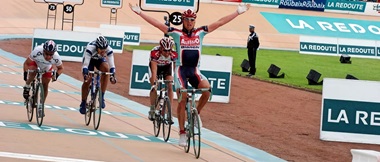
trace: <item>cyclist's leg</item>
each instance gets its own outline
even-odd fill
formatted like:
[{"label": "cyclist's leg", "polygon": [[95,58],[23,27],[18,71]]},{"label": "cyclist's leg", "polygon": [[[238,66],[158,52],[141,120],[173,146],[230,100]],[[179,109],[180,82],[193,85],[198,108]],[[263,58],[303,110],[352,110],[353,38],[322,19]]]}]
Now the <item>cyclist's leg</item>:
[{"label": "cyclist's leg", "polygon": [[150,101],[151,107],[153,106],[154,108],[156,97],[157,99],[157,94],[156,89],[158,88],[154,87],[155,83],[154,83],[157,79],[157,75],[160,71],[160,69],[156,66],[155,68],[150,62],[149,64],[149,68],[150,66],[149,71],[150,79],[149,79],[151,87],[150,96]]},{"label": "cyclist's leg", "polygon": [[[85,79],[82,84],[81,91],[81,99],[80,108],[79,110],[81,114],[85,114],[86,112],[86,105],[87,97],[89,93],[89,87],[91,83],[91,80],[92,74],[88,74],[90,75],[88,76],[86,81]],[[88,69],[89,71],[93,71],[94,69],[94,60],[91,59],[90,64],[89,62]]]},{"label": "cyclist's leg", "polygon": [[[51,80],[52,76],[52,74],[50,73],[46,73],[42,75],[42,84],[44,88],[44,97],[45,97],[43,101],[45,103],[48,93],[48,86]],[[43,69],[46,71],[51,71],[53,67],[51,65],[45,68]]]},{"label": "cyclist's leg", "polygon": [[[26,100],[29,96],[31,85],[32,80],[35,78],[36,74],[36,72],[30,72],[28,76],[24,86],[23,89],[24,89],[23,92],[23,96]],[[27,65],[26,69],[31,70],[35,70],[37,69],[37,65],[36,62],[33,61],[31,64]]]},{"label": "cyclist's leg", "polygon": [[[173,80],[172,71],[172,67],[171,65],[167,67],[164,72],[165,80]],[[172,83],[170,83],[167,85],[168,91],[168,96],[170,100],[170,103],[173,103],[173,92]]]},{"label": "cyclist's leg", "polygon": [[[105,108],[106,106],[104,100],[105,96],[105,92],[107,89],[107,87],[109,79],[109,75],[102,75],[101,78],[101,88],[103,99],[102,104],[102,108]],[[97,69],[103,72],[109,72],[109,66],[105,59],[105,58],[101,59],[100,58],[98,65],[95,67],[99,68]]]},{"label": "cyclist's leg", "polygon": [[[178,121],[180,132],[179,131],[180,136],[179,143],[180,146],[186,146],[186,134],[184,126],[186,117],[185,114],[185,110],[187,94],[185,91],[183,94],[182,92],[182,100],[180,101],[179,102],[177,109],[177,113]],[[187,88],[187,81],[186,76],[184,72],[183,67],[176,67],[175,71],[176,75],[174,76],[178,77],[175,79],[175,86],[177,93],[178,98],[180,95],[179,89],[183,89]]]},{"label": "cyclist's leg", "polygon": [[[198,67],[196,67],[194,71],[194,76],[193,76],[190,78],[189,79],[190,84],[194,87],[197,88],[210,88],[210,85],[206,77],[200,73],[200,71]],[[208,101],[208,100],[210,96],[210,92],[208,91],[204,91],[206,92],[202,92],[202,94],[198,102],[197,109],[199,115],[202,109]]]},{"label": "cyclist's leg", "polygon": [[[30,85],[31,83],[34,79],[36,75],[36,72],[29,72],[28,78],[26,82],[26,85]],[[37,69],[37,65],[36,62],[33,61],[31,64],[27,65],[28,66],[27,69],[30,70],[35,70]]]},{"label": "cyclist's leg", "polygon": [[155,85],[154,82],[155,82],[157,78],[157,74],[159,71],[158,67],[153,65],[152,64],[150,61],[149,66],[149,70],[150,80],[149,80],[151,85],[150,96],[150,109],[148,113],[148,117],[150,120],[154,120],[155,118],[155,104],[157,96],[157,90],[156,92],[157,87],[153,86]]}]

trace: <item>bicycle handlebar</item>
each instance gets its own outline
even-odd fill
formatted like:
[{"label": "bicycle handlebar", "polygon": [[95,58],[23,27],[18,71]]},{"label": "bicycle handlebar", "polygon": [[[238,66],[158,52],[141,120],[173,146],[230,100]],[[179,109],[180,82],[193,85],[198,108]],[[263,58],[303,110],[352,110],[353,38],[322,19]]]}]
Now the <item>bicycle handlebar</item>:
[{"label": "bicycle handlebar", "polygon": [[109,72],[95,71],[89,71],[90,74],[94,74],[105,75],[111,75],[114,74]]},{"label": "bicycle handlebar", "polygon": [[35,72],[43,74],[44,73],[53,73],[56,71],[54,70],[45,71],[41,70],[37,69],[38,70],[29,70],[28,68],[27,72],[29,73],[30,72]]},{"label": "bicycle handlebar", "polygon": [[180,89],[180,95],[178,99],[178,101],[179,103],[182,99],[182,93],[184,92],[191,93],[193,97],[193,95],[194,93],[201,92],[209,91],[210,92],[210,96],[209,100],[213,99],[212,98],[212,91],[211,86],[210,88],[206,88],[194,89]]},{"label": "bicycle handlebar", "polygon": [[164,80],[158,79],[160,80],[156,80],[156,83],[166,83],[164,84],[169,83],[174,83],[174,81],[172,80]]}]

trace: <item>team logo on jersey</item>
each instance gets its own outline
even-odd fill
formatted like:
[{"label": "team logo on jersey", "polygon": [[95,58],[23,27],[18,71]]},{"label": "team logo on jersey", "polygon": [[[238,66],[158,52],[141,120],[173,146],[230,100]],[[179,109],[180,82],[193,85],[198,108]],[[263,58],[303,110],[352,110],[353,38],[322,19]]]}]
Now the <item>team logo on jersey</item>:
[{"label": "team logo on jersey", "polygon": [[195,36],[191,37],[190,38],[185,36],[181,36],[180,39],[180,44],[182,48],[198,48],[200,45],[200,40],[199,36]]}]

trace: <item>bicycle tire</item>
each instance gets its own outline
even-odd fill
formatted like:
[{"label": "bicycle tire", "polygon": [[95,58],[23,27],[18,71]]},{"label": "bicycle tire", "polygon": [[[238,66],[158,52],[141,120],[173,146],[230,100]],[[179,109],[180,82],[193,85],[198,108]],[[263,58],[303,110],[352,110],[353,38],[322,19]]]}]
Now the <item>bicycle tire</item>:
[{"label": "bicycle tire", "polygon": [[[192,137],[194,152],[195,157],[198,159],[200,157],[201,143],[201,129],[199,123],[199,117],[197,111],[193,111],[192,114],[192,118],[193,124],[197,123],[197,126],[193,125],[192,128]],[[196,121],[198,122],[195,122]]]},{"label": "bicycle tire", "polygon": [[163,110],[162,108],[163,113],[162,122],[162,126],[163,138],[165,142],[167,142],[170,136],[172,121],[171,108],[171,104],[169,98],[166,98],[164,101]]},{"label": "bicycle tire", "polygon": [[38,83],[36,87],[36,93],[34,95],[35,99],[36,111],[36,117],[37,125],[40,127],[42,125],[44,116],[44,88],[42,83]]},{"label": "bicycle tire", "polygon": [[[93,99],[94,108],[93,111],[93,120],[94,128],[96,131],[99,127],[101,118],[102,110],[102,103],[103,97],[99,86],[99,89],[96,89],[95,92],[95,97]],[[98,102],[98,104],[95,103]]]},{"label": "bicycle tire", "polygon": [[33,118],[34,111],[33,106],[33,99],[31,98],[26,100],[26,105],[27,113],[28,121],[31,122]]},{"label": "bicycle tire", "polygon": [[[92,102],[91,102],[87,102],[86,100],[86,106],[85,121],[85,125],[88,126],[91,120],[92,113],[93,107],[93,106]],[[92,97],[91,89],[90,88],[89,93],[87,99],[88,100],[89,97],[90,99],[90,101],[91,101]]]},{"label": "bicycle tire", "polygon": [[[155,113],[155,120],[153,120],[153,124],[154,132],[155,137],[158,137],[160,132],[161,124],[161,117],[160,115],[156,115]],[[155,103],[156,103],[155,106],[155,110],[159,110],[159,96],[158,96]]]}]

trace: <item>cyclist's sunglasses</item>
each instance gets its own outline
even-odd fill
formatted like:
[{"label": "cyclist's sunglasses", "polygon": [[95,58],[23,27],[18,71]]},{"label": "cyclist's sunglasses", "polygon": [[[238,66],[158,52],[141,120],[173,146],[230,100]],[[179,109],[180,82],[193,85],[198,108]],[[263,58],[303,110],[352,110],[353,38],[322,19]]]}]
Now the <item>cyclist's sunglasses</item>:
[{"label": "cyclist's sunglasses", "polygon": [[166,52],[170,52],[171,50],[170,49],[168,50],[163,49],[165,50],[162,51]]},{"label": "cyclist's sunglasses", "polygon": [[184,18],[184,20],[189,21],[195,21],[195,18]]},{"label": "cyclist's sunglasses", "polygon": [[53,56],[54,54],[54,52],[50,52],[44,51],[44,55],[49,56]]}]

